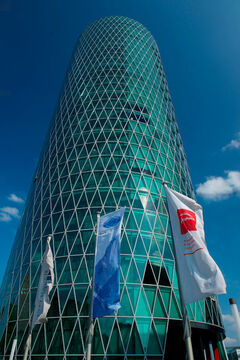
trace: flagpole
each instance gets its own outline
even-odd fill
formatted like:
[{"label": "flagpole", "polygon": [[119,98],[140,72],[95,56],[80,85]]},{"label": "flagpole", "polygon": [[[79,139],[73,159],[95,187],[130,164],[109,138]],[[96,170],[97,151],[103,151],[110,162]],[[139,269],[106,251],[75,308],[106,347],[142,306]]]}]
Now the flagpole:
[{"label": "flagpole", "polygon": [[32,333],[30,329],[26,343],[24,355],[24,359],[22,360],[27,360],[28,356],[28,353],[31,346],[31,341]]},{"label": "flagpole", "polygon": [[[178,279],[179,291],[181,307],[183,319],[183,327],[184,331],[183,338],[185,343],[187,355],[187,359],[190,360],[194,360],[193,350],[192,346],[191,335],[191,328],[190,323],[185,304],[183,300],[182,290],[180,277],[179,274],[179,270],[177,260],[175,255],[176,270]],[[174,251],[176,255],[175,247],[175,244],[174,246]]]},{"label": "flagpole", "polygon": [[90,317],[90,323],[88,336],[87,353],[87,360],[91,360],[92,345],[92,341],[94,332],[93,315],[93,303],[94,287],[95,269],[96,254],[97,244],[97,240],[99,229],[100,216],[100,212],[97,212],[97,219],[96,236],[95,246],[94,261],[93,271],[92,282],[92,294],[91,298]]},{"label": "flagpole", "polygon": [[[29,351],[31,347],[32,333],[33,328],[35,325],[34,317],[35,309],[34,310],[32,319],[30,323],[30,329],[29,327],[28,337],[26,342],[24,356],[23,360],[27,360]],[[47,240],[47,246],[50,242],[52,237],[50,236],[52,235],[48,235]],[[43,266],[42,265],[45,260],[44,257],[41,262],[41,267]],[[35,308],[36,306],[36,299],[35,301]],[[44,255],[46,253],[46,249],[45,248],[45,252]],[[40,273],[40,278],[41,280],[41,275]],[[41,274],[42,273],[42,269],[41,270]]]},{"label": "flagpole", "polygon": [[9,360],[13,360],[13,358],[14,356],[17,343],[17,339],[15,338],[13,341],[13,342],[12,346]]},{"label": "flagpole", "polygon": [[[191,335],[191,330],[190,323],[183,297],[181,282],[179,268],[176,255],[176,252],[175,243],[173,239],[173,245],[175,257],[176,271],[178,280],[178,284],[180,299],[182,313],[183,319],[183,331],[184,329],[183,339],[185,343],[187,359],[190,360],[194,360],[193,350],[192,346]],[[163,183],[164,187],[166,187],[168,183],[164,182]]]}]

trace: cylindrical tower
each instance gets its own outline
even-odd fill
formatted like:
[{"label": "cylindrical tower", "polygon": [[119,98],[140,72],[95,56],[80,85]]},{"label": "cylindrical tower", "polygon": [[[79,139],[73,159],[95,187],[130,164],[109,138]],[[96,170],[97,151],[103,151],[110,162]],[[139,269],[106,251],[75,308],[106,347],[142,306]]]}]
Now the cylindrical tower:
[{"label": "cylindrical tower", "polygon": [[[29,319],[32,314],[39,276],[41,256],[44,252],[47,234],[52,234],[56,281],[52,292],[48,324],[34,327],[31,352],[31,359],[81,359],[85,351],[91,294],[90,281],[92,277],[95,239],[94,232],[97,210],[103,214],[113,211],[118,207],[126,206],[121,245],[121,308],[117,314],[96,320],[93,350],[93,359],[163,359],[184,358],[184,347],[182,340],[181,315],[170,224],[167,211],[163,180],[168,182],[172,188],[190,197],[194,196],[192,185],[168,87],[157,45],[150,33],[139,22],[123,17],[108,17],[99,20],[87,27],[78,40],[41,155],[11,254],[1,290],[0,325],[0,353],[8,360],[14,336],[18,338],[18,353],[21,358],[27,335]],[[210,299],[189,305],[188,311],[192,326],[194,350],[197,360],[210,341],[221,349],[221,335],[223,331],[216,301]]]},{"label": "cylindrical tower", "polygon": [[231,309],[235,324],[237,334],[238,338],[239,343],[240,341],[240,320],[238,308],[236,302],[234,298],[230,298],[229,301]]}]

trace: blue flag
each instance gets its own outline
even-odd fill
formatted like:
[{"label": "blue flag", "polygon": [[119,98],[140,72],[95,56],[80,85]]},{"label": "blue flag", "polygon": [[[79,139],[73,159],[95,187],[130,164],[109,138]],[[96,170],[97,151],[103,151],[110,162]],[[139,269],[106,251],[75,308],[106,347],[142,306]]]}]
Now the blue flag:
[{"label": "blue flag", "polygon": [[103,317],[116,311],[121,307],[120,302],[120,246],[121,226],[125,208],[120,209],[100,217],[97,239],[97,244],[94,274],[93,310],[93,318]]}]

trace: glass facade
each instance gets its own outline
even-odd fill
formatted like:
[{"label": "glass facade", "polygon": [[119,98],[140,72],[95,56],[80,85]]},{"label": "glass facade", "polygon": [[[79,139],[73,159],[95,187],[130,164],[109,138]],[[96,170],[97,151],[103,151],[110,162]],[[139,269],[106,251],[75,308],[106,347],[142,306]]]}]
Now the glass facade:
[{"label": "glass facade", "polygon": [[[181,314],[171,232],[162,181],[167,181],[172,188],[190,197],[195,197],[169,91],[158,48],[152,36],[139,22],[123,17],[108,17],[99,20],[86,28],[78,40],[59,98],[19,226],[2,285],[0,296],[0,358],[8,359],[14,337],[18,338],[17,357],[22,360],[28,329],[29,319],[32,313],[39,278],[41,258],[45,248],[47,234],[52,234],[52,245],[56,276],[54,288],[51,293],[51,306],[48,316],[48,323],[34,327],[30,357],[35,360],[52,359],[83,359],[89,322],[89,310],[91,299],[91,284],[95,243],[95,229],[97,212],[108,213],[119,207],[126,207],[123,226],[121,249],[121,308],[117,314],[96,320],[92,354],[94,359],[138,360],[143,359],[173,359],[173,340],[180,359],[183,357]],[[221,342],[223,331],[217,299],[209,299],[188,305],[188,313],[192,323],[195,358],[199,360],[198,353],[211,341],[220,355],[225,360]],[[176,343],[177,333],[180,340]]]}]

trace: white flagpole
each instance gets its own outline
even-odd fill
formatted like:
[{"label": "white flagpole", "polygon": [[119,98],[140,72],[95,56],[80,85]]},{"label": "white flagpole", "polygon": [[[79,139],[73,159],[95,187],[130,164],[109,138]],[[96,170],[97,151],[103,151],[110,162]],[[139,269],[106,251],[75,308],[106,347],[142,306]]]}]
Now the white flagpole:
[{"label": "white flagpole", "polygon": [[[182,313],[183,319],[183,328],[184,330],[183,339],[185,343],[187,359],[190,360],[194,360],[193,350],[192,346],[191,335],[191,330],[190,323],[185,304],[183,298],[182,290],[181,281],[179,274],[179,269],[177,260],[176,255],[176,250],[174,240],[173,241],[173,245],[175,257],[176,271],[178,280],[179,290],[180,300]],[[166,182],[163,182],[164,187],[167,187]],[[170,215],[169,218],[170,220]]]},{"label": "white flagpole", "polygon": [[28,356],[28,353],[30,349],[31,345],[31,340],[32,334],[31,330],[30,330],[26,343],[24,355],[24,359],[22,360],[27,360]]},{"label": "white flagpole", "polygon": [[177,276],[178,278],[179,291],[181,306],[183,318],[183,325],[184,331],[183,338],[185,343],[187,355],[187,359],[190,360],[194,360],[193,350],[192,346],[191,335],[191,328],[189,318],[187,312],[186,307],[184,303],[182,294],[181,281],[179,275],[178,267],[176,259],[175,258]]},{"label": "white flagpole", "polygon": [[17,339],[15,338],[13,341],[12,347],[9,360],[13,360],[13,358],[14,356],[17,343]]},{"label": "white flagpole", "polygon": [[100,212],[97,212],[97,219],[96,236],[95,246],[94,263],[93,269],[92,286],[91,306],[90,311],[90,323],[88,336],[87,353],[87,360],[91,360],[92,344],[92,342],[94,331],[93,316],[92,318],[93,312],[93,301],[94,287],[95,269],[96,254],[97,244],[97,240],[99,228],[100,214]]}]

